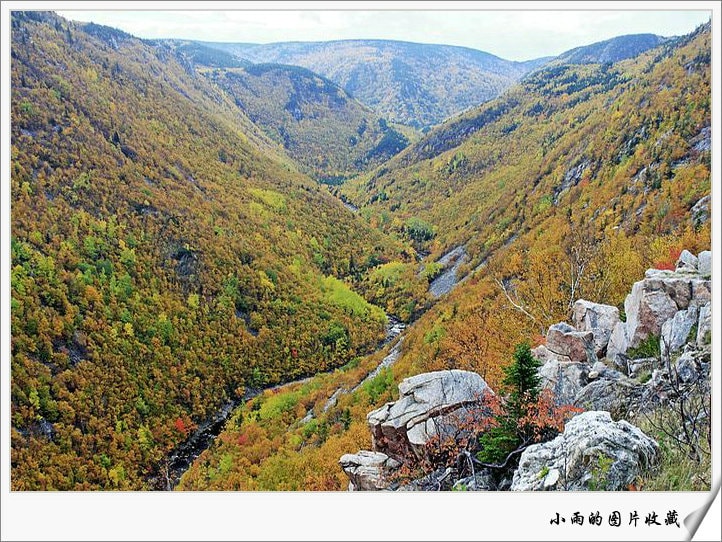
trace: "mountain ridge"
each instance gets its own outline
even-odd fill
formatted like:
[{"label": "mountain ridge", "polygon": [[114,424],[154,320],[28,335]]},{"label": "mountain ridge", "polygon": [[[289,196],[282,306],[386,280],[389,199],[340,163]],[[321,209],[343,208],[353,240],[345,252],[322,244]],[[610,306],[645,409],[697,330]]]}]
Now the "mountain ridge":
[{"label": "mountain ridge", "polygon": [[645,34],[632,34],[619,36],[568,50],[554,58],[554,63],[569,63],[573,64],[594,63],[612,63],[634,57],[650,49],[663,44],[676,38],[667,38],[646,32]]},{"label": "mountain ridge", "polygon": [[[533,67],[534,63],[508,61],[489,53],[466,47],[417,43],[394,40],[336,40],[327,42],[287,42],[249,47],[203,42],[206,46],[218,48],[254,62],[281,62],[285,64],[301,65],[330,79],[361,101],[392,121],[420,128],[436,123],[457,112],[486,100],[497,94]],[[439,73],[443,66],[451,80],[444,80]],[[454,68],[446,65],[453,62]]]}]

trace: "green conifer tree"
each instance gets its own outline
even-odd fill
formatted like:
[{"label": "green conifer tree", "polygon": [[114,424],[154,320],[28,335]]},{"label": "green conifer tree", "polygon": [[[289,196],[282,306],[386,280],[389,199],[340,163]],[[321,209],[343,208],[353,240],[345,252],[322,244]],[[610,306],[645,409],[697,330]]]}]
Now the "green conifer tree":
[{"label": "green conifer tree", "polygon": [[509,454],[531,438],[531,428],[521,422],[528,412],[529,406],[538,400],[541,389],[541,380],[537,372],[542,363],[533,356],[528,343],[522,343],[517,345],[513,356],[514,360],[512,364],[505,368],[505,376],[503,383],[507,390],[502,412],[496,416],[497,425],[482,435],[480,442],[482,448],[478,454],[478,459],[485,463],[500,463],[506,460]]}]

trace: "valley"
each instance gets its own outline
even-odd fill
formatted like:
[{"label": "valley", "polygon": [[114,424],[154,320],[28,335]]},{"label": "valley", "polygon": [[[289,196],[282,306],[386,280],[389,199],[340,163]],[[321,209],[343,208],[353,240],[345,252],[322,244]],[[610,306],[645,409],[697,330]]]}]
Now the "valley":
[{"label": "valley", "polygon": [[[12,15],[11,458],[13,490],[346,490],[350,482],[338,459],[375,446],[366,415],[404,397],[398,385],[410,377],[451,370],[473,372],[500,394],[519,344],[537,348],[550,343],[550,325],[571,321],[578,299],[611,307],[625,316],[625,298],[649,268],[673,272],[685,250],[701,255],[711,249],[711,25],[672,39],[649,34],[619,37],[536,60],[514,62],[469,48],[380,40],[255,44],[140,39],[112,27],[74,22],[49,12],[28,12]],[[418,464],[404,472],[399,484],[427,475],[439,466]]]}]

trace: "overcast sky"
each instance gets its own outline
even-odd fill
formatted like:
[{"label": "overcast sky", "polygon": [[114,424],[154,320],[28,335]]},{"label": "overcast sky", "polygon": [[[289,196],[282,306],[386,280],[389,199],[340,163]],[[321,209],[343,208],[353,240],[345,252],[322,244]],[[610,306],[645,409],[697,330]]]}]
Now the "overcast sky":
[{"label": "overcast sky", "polygon": [[[346,10],[297,10],[172,11],[173,2],[160,5],[169,11],[68,11],[59,9],[58,13],[69,19],[94,22],[115,27],[142,38],[177,38],[206,41],[265,43],[284,41],[314,41],[368,38],[387,39],[466,46],[488,52],[509,60],[523,60],[559,54],[569,49],[624,34],[647,33],[669,36],[687,34],[709,19],[711,12],[699,10],[653,11],[608,10],[600,11],[486,11],[440,11],[437,3],[434,11],[412,10],[396,11]],[[654,6],[654,2],[647,2],[643,8]],[[273,1],[256,5],[271,6]],[[581,3],[572,3],[570,7],[580,7]],[[344,6],[344,1],[331,5]]]}]

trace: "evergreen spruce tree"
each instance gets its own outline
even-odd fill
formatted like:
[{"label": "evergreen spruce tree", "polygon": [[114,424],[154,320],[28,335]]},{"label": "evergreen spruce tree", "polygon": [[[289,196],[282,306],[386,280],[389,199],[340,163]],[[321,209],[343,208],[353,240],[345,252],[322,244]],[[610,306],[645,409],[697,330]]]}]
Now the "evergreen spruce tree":
[{"label": "evergreen spruce tree", "polygon": [[512,364],[505,368],[505,376],[503,383],[507,390],[502,413],[496,416],[497,425],[482,435],[480,440],[481,448],[477,458],[484,463],[500,463],[506,460],[509,454],[531,438],[531,428],[525,425],[521,421],[526,415],[530,406],[538,400],[541,389],[541,380],[537,372],[542,363],[533,357],[528,343],[522,343],[517,345],[513,356],[514,360]]}]

